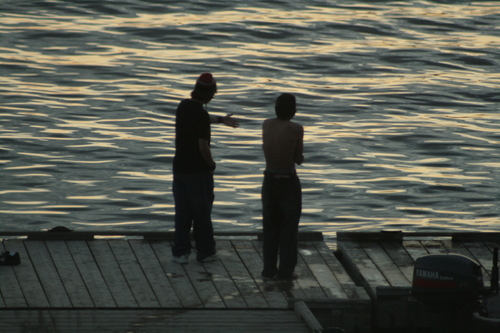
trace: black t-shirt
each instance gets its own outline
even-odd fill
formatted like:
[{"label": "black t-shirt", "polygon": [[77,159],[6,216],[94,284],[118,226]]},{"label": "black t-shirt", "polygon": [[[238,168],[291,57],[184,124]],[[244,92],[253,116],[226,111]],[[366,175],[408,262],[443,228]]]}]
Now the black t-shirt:
[{"label": "black t-shirt", "polygon": [[185,99],[179,103],[176,113],[176,132],[175,145],[176,149],[173,164],[173,173],[189,173],[209,171],[210,167],[201,154],[199,147],[199,139],[205,138],[210,142],[210,120],[209,115],[200,102],[190,99]]}]

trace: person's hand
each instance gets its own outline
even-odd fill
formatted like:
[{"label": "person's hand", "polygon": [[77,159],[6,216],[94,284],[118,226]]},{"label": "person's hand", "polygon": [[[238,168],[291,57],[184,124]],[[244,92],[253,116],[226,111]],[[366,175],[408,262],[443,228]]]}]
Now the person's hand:
[{"label": "person's hand", "polygon": [[296,164],[301,165],[304,161],[304,156],[302,155],[297,159],[296,160]]},{"label": "person's hand", "polygon": [[234,114],[230,113],[232,114],[227,114],[227,115],[223,117],[223,123],[226,125],[234,128],[239,127],[239,121],[236,119],[230,117]]},{"label": "person's hand", "polygon": [[212,165],[211,164],[209,172],[212,174],[214,174],[214,172],[216,168],[216,162],[214,161]]}]

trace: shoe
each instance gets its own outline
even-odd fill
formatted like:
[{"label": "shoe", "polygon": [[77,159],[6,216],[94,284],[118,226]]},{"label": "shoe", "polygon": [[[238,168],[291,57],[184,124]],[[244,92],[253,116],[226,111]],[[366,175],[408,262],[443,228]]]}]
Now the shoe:
[{"label": "shoe", "polygon": [[220,259],[217,254],[215,254],[208,256],[201,260],[198,260],[199,262],[204,263],[212,262],[216,261]]},{"label": "shoe", "polygon": [[16,265],[20,264],[20,257],[18,252],[14,252],[4,251],[0,256],[0,265]]},{"label": "shoe", "polygon": [[175,262],[181,264],[188,264],[189,260],[189,255],[185,254],[187,255],[175,256],[173,258],[173,262]]}]

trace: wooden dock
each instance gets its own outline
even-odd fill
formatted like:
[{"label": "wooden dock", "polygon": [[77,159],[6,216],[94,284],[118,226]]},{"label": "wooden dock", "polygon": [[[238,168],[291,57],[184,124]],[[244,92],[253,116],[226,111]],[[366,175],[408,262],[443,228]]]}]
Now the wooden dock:
[{"label": "wooden dock", "polygon": [[[21,256],[20,266],[0,266],[0,332],[26,332],[26,327],[44,329],[48,324],[54,332],[109,332],[110,327],[115,327],[115,332],[180,332],[241,331],[250,332],[253,326],[257,332],[308,332],[322,326],[316,318],[324,317],[323,326],[355,326],[368,325],[370,312],[370,300],[364,289],[355,284],[341,264],[322,240],[307,240],[302,237],[299,246],[299,262],[296,269],[298,279],[290,281],[263,280],[260,275],[262,267],[261,241],[251,235],[235,236],[224,235],[216,237],[219,261],[201,264],[192,255],[189,265],[180,265],[172,262],[171,244],[167,236],[158,233],[140,236],[129,234],[120,238],[105,235],[100,238],[92,233],[46,233],[27,233],[28,238],[17,238],[10,232],[0,245],[0,250],[17,251]],[[311,315],[310,310],[317,311],[318,316]]]},{"label": "wooden dock", "polygon": [[[414,262],[420,256],[433,253],[459,253],[477,261],[482,267],[485,287],[489,287],[494,247],[500,247],[500,233],[338,232],[336,255],[324,242],[320,233],[301,234],[299,244],[298,279],[291,281],[264,280],[260,275],[262,267],[262,244],[258,233],[220,234],[216,237],[220,261],[203,264],[196,262],[193,254],[189,264],[181,265],[171,262],[171,234],[123,232],[119,237],[115,233],[67,232],[36,232],[20,234],[6,232],[0,250],[18,251],[22,257],[20,266],[0,266],[0,332],[7,332],[229,332],[319,332],[325,328],[342,327],[346,333],[393,332],[425,332],[429,324],[426,308],[411,295]],[[496,297],[487,301],[491,317],[500,318],[500,299]]]},{"label": "wooden dock", "polygon": [[[428,315],[423,305],[411,296],[411,287],[415,260],[424,255],[436,253],[455,253],[464,255],[476,261],[482,266],[484,285],[489,288],[490,284],[493,254],[493,249],[500,246],[500,233],[446,232],[437,233],[399,232],[338,232],[337,237],[338,254],[343,265],[357,284],[363,286],[373,301],[373,318],[374,326],[381,332],[423,332],[428,324]],[[500,318],[500,300],[498,296],[488,300],[488,309],[492,318]]]}]

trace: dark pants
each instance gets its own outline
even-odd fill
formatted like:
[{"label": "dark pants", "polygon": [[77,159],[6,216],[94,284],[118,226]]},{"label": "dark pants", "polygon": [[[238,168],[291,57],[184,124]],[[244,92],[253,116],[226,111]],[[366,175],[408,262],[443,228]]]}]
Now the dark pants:
[{"label": "dark pants", "polygon": [[[278,277],[288,277],[293,274],[297,261],[297,235],[302,206],[301,187],[300,181],[296,174],[284,176],[277,174],[271,174],[265,173],[262,190],[263,218],[263,252],[264,266],[262,275],[270,277],[278,274]],[[278,255],[279,253],[279,267],[277,269]]]},{"label": "dark pants", "polygon": [[197,260],[202,260],[207,257],[216,253],[211,214],[214,197],[214,187],[213,174],[206,172],[201,173],[175,173],[173,178],[173,192],[175,203],[175,224],[174,245],[172,248],[172,255],[177,256],[185,255],[191,253],[190,231],[192,226],[197,254]]}]

